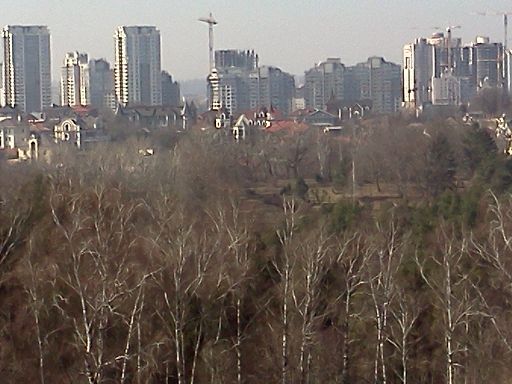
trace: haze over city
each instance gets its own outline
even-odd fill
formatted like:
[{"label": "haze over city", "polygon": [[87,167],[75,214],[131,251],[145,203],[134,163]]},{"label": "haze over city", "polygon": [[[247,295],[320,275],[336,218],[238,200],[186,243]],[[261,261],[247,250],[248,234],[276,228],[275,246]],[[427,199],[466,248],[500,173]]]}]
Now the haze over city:
[{"label": "haze over city", "polygon": [[54,80],[58,79],[59,68],[66,52],[78,50],[88,52],[91,57],[113,59],[113,32],[118,25],[155,25],[162,33],[162,66],[180,80],[204,78],[208,71],[207,27],[196,20],[212,11],[219,23],[215,30],[215,49],[254,49],[259,55],[262,64],[276,65],[291,73],[301,74],[314,63],[329,57],[340,57],[344,63],[351,64],[366,60],[367,56],[378,55],[397,63],[401,62],[403,45],[419,36],[428,36],[438,28],[443,29],[449,25],[461,25],[454,35],[471,42],[477,34],[488,36],[494,41],[503,41],[503,29],[500,17],[481,17],[475,12],[510,11],[510,1],[485,1],[481,0],[457,1],[417,1],[395,0],[385,2],[348,0],[344,1],[324,0],[310,1],[298,0],[222,1],[201,0],[190,2],[181,0],[175,1],[151,0],[142,2],[137,0],[111,1],[92,0],[85,2],[65,0],[24,0],[4,3],[0,24],[41,24],[49,26],[52,38],[52,63]]}]

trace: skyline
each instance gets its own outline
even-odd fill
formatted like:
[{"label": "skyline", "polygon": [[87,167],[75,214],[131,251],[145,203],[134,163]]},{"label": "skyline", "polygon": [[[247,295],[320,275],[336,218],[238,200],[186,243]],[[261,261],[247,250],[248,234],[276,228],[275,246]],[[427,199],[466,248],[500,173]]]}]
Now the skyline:
[{"label": "skyline", "polygon": [[[90,58],[104,58],[112,63],[114,56],[114,32],[118,25],[155,25],[162,33],[162,69],[169,71],[179,81],[204,78],[208,71],[208,27],[196,19],[212,12],[219,23],[215,29],[215,49],[253,49],[259,54],[261,65],[273,65],[295,75],[301,75],[316,63],[329,57],[340,57],[343,63],[350,65],[364,61],[370,56],[381,56],[389,61],[401,64],[403,45],[419,37],[425,37],[438,30],[432,26],[444,27],[451,24],[462,25],[453,35],[468,43],[478,35],[489,36],[492,41],[501,42],[503,38],[502,17],[485,17],[472,14],[481,11],[511,11],[506,1],[493,1],[469,0],[461,7],[460,2],[435,0],[430,2],[397,0],[389,1],[385,9],[376,2],[367,0],[347,0],[342,4],[333,0],[303,1],[284,0],[277,2],[261,0],[257,3],[246,1],[222,1],[198,0],[192,4],[179,0],[172,3],[160,0],[149,0],[140,5],[138,0],[114,0],[106,4],[99,0],[92,0],[86,4],[69,1],[48,0],[43,4],[36,0],[23,0],[5,5],[0,21],[4,25],[44,24],[49,27],[52,38],[52,75],[54,82],[67,52],[76,51],[88,53]],[[368,20],[372,27],[368,28],[363,20]],[[117,14],[121,8],[124,14]],[[94,21],[101,14],[101,20]]]}]

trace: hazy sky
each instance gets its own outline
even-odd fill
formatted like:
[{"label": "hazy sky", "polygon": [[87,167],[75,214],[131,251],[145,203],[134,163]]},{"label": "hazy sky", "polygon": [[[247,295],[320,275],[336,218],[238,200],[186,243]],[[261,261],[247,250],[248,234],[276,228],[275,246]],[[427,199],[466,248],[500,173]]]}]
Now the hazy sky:
[{"label": "hazy sky", "polygon": [[[208,67],[207,26],[197,21],[197,17],[206,16],[211,11],[219,23],[215,30],[215,49],[254,49],[260,56],[260,63],[275,65],[294,74],[301,74],[317,62],[329,57],[340,57],[345,64],[351,65],[365,60],[370,55],[384,56],[388,60],[400,63],[402,46],[417,36],[429,36],[437,26],[462,25],[454,34],[468,42],[478,35],[485,35],[496,41],[503,40],[503,24],[501,16],[485,17],[471,14],[480,11],[512,11],[512,2],[504,0],[382,0],[163,0],[1,0],[0,24],[47,24],[52,34],[52,58],[53,74],[57,73],[66,52],[76,50],[89,53],[90,57],[113,59],[113,32],[117,25],[156,25],[161,32],[162,42],[162,68],[169,71],[179,80],[205,77]],[[512,43],[512,19],[511,15],[510,39]]]}]

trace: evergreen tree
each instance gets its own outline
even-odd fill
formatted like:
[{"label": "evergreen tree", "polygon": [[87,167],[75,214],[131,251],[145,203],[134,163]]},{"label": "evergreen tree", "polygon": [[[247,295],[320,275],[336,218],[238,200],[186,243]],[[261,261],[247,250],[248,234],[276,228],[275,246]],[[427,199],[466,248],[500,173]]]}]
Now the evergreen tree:
[{"label": "evergreen tree", "polygon": [[469,128],[463,140],[464,148],[464,156],[465,164],[472,175],[480,168],[484,167],[485,168],[489,166],[495,160],[497,152],[497,147],[495,142],[487,130],[480,127],[479,124],[475,124]]},{"label": "evergreen tree", "polygon": [[455,188],[456,162],[451,146],[447,138],[444,134],[440,133],[433,138],[428,148],[425,171],[425,188],[429,196],[435,197],[446,190]]}]

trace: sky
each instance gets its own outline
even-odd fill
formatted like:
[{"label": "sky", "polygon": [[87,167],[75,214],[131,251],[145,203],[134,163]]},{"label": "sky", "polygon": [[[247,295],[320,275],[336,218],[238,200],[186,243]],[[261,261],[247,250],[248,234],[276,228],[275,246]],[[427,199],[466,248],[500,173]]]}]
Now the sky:
[{"label": "sky", "polygon": [[[215,49],[253,49],[260,55],[260,64],[278,66],[287,72],[298,75],[328,57],[339,57],[347,66],[364,61],[370,56],[382,56],[387,60],[401,64],[401,48],[416,37],[427,36],[450,25],[460,25],[461,29],[455,29],[453,35],[468,43],[478,35],[489,36],[492,41],[503,41],[503,21],[501,16],[479,16],[477,12],[512,12],[512,2],[508,0],[287,0],[86,0],[1,0],[0,25],[31,24],[48,25],[52,36],[52,58],[53,76],[57,76],[66,52],[74,51],[87,52],[91,58],[105,58],[112,62],[114,54],[113,34],[116,27],[122,25],[154,25],[161,31],[162,49],[162,69],[168,71],[179,81],[206,77],[208,69],[208,26],[196,20],[212,12],[219,24],[215,27]],[[509,47],[512,47],[512,14],[510,20]]]}]

